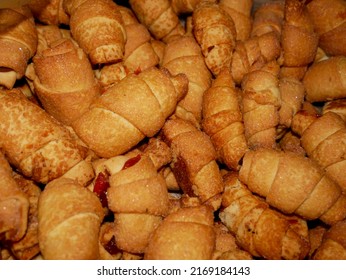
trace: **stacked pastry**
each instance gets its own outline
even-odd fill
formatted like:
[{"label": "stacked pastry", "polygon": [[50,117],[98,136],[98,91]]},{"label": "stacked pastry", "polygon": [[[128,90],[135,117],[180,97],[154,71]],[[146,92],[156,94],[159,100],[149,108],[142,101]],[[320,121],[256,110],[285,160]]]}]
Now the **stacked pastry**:
[{"label": "stacked pastry", "polygon": [[309,0],[240,1],[230,0],[139,0],[123,1],[101,0],[32,0],[27,6],[0,10],[0,166],[0,257],[6,259],[120,259],[124,260],[179,259],[276,259],[295,260],[345,259],[346,183],[346,103],[345,0]]}]

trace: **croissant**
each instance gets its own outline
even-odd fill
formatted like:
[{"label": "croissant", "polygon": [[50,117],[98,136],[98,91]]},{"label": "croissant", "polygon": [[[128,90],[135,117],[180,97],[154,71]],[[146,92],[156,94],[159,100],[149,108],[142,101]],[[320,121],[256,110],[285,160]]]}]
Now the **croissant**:
[{"label": "croissant", "polygon": [[246,74],[256,70],[260,69],[270,62],[277,59],[280,55],[281,52],[280,41],[279,37],[277,36],[275,32],[269,32],[258,36],[251,37],[244,41],[237,41],[232,57],[231,69],[233,78],[236,84],[240,85],[243,79]]},{"label": "croissant", "polygon": [[205,58],[205,62],[210,71],[216,76],[217,76],[222,68],[226,67],[230,68],[231,64],[233,51],[235,47],[237,34],[234,22],[231,16],[216,3],[206,1],[202,1],[195,9],[192,16],[193,33],[198,43],[201,47],[202,52]]},{"label": "croissant", "polygon": [[207,204],[212,206],[214,210],[218,209],[221,202],[221,194],[223,190],[223,184],[219,168],[216,159],[217,155],[214,147],[209,137],[189,122],[178,118],[167,120],[162,129],[162,138],[172,150],[172,161],[170,165],[177,181],[184,194],[198,198],[202,204]]},{"label": "croissant", "polygon": [[33,64],[35,75],[33,82],[34,89],[44,109],[59,121],[66,125],[70,125],[83,114],[88,110],[91,103],[100,93],[100,89],[95,77],[90,63],[87,57],[84,53],[82,49],[78,48],[68,39],[62,39],[53,43],[51,47],[34,56],[33,60]]},{"label": "croissant", "polygon": [[209,207],[203,204],[202,206],[186,207],[181,208],[168,215],[157,228],[152,235],[149,241],[148,247],[146,249],[144,255],[144,260],[210,260],[214,251],[215,243],[215,233],[213,227],[213,210]]},{"label": "croissant", "polygon": [[133,11],[136,15],[139,20],[143,25],[147,27],[155,39],[160,40],[167,43],[171,36],[178,35],[183,35],[185,32],[184,28],[179,19],[178,15],[174,12],[171,4],[169,0],[159,0],[155,1],[145,0],[130,0],[129,3]]},{"label": "croissant", "polygon": [[22,191],[27,194],[29,201],[28,226],[24,236],[20,240],[10,243],[10,250],[16,259],[25,260],[29,260],[35,258],[40,252],[38,237],[38,200],[41,193],[40,187],[31,180],[25,178],[19,174],[15,173],[13,177]]},{"label": "croissant", "polygon": [[345,1],[341,0],[334,0],[330,1],[324,0],[316,0],[307,2],[307,9],[312,21],[317,34],[319,35],[319,45],[327,54],[331,56],[340,55],[346,55],[346,41],[345,37],[346,27],[346,21],[344,15],[346,9],[346,5]]},{"label": "croissant", "polygon": [[117,4],[110,0],[63,0],[63,7],[65,11],[70,17],[69,26],[73,37],[88,56],[92,65],[118,62],[123,58],[126,39],[126,32],[123,23],[122,17]]},{"label": "croissant", "polygon": [[253,256],[248,252],[239,247],[235,237],[222,222],[218,221],[214,222],[215,240],[215,248],[212,259],[219,260],[252,260]]},{"label": "croissant", "polygon": [[220,0],[219,3],[220,7],[226,11],[232,18],[235,26],[236,32],[236,40],[243,41],[249,38],[251,32],[253,19],[251,14],[253,6],[253,0],[238,1],[236,0]]},{"label": "croissant", "polygon": [[279,85],[279,80],[277,76],[265,70],[256,70],[247,74],[242,81],[241,87],[243,92],[242,95],[242,105],[243,119],[245,131],[245,135],[249,149],[255,149],[263,147],[272,148],[276,147],[277,126],[279,125],[279,109],[281,105],[281,99]]},{"label": "croissant", "polygon": [[72,180],[63,178],[47,184],[39,197],[38,214],[39,243],[41,252],[44,259],[54,259],[58,260],[69,259],[99,259],[99,229],[104,216],[104,212],[100,201],[96,195],[87,189],[76,183]]},{"label": "croissant", "polygon": [[107,158],[122,154],[130,149],[146,137],[152,137],[159,131],[164,124],[165,120],[174,112],[177,103],[186,94],[188,81],[184,74],[173,76],[166,70],[152,67],[136,75],[132,74],[127,76],[114,86],[109,88],[98,98],[92,103],[88,111],[84,114],[71,125],[74,129],[76,133],[98,156]]},{"label": "croissant", "polygon": [[239,181],[237,173],[229,173],[224,176],[225,188],[222,201],[222,209],[219,214],[220,219],[235,236],[238,244],[253,256],[268,259],[304,259],[309,251],[308,227],[306,221],[295,216],[287,216],[269,207],[267,203],[253,194],[243,183]]},{"label": "croissant", "polygon": [[204,93],[203,100],[203,115],[202,126],[203,130],[209,135],[218,155],[218,161],[224,164],[231,169],[238,170],[240,166],[240,162],[243,156],[248,151],[247,141],[245,137],[244,125],[240,105],[241,107],[241,94],[239,90],[235,88],[230,69],[224,68],[213,82],[212,86]]},{"label": "croissant", "polygon": [[331,177],[324,173],[322,169],[310,159],[292,152],[287,152],[271,149],[261,149],[254,151],[250,151],[246,153],[243,159],[243,164],[239,172],[239,179],[254,193],[265,198],[267,203],[287,214],[296,214],[308,220],[319,219],[327,224],[332,224],[345,218],[346,214],[346,198],[339,186]]},{"label": "croissant", "polygon": [[63,8],[63,4],[64,0],[29,0],[27,4],[31,11],[34,17],[41,23],[49,25],[53,25],[57,26],[62,25],[69,25],[69,16]]},{"label": "croissant", "polygon": [[[346,125],[343,119],[337,114],[333,112],[327,112],[319,117],[311,118],[306,118],[305,123],[300,119],[305,117],[303,112],[299,112],[294,118],[295,124],[293,128],[295,132],[301,136],[301,144],[309,157],[320,165],[332,179],[339,184],[344,193],[346,190],[346,175],[343,171],[346,166],[346,158],[345,160],[346,146],[345,140],[346,134]],[[299,123],[301,123],[300,130],[296,129]]]},{"label": "croissant", "polygon": [[107,191],[108,208],[114,213],[114,234],[117,247],[127,252],[134,253],[143,253],[148,244],[151,234],[159,225],[162,221],[163,217],[168,214],[168,193],[165,181],[158,173],[156,168],[150,158],[144,154],[138,154],[132,157],[126,157],[122,169],[117,172],[113,172],[109,178],[109,182],[110,186]]},{"label": "croissant", "polygon": [[136,21],[126,19],[125,13],[131,13],[134,19],[136,19],[130,9],[124,10],[123,6],[120,10],[124,22],[125,30],[127,35],[127,39],[125,45],[123,61],[125,67],[131,72],[142,71],[153,66],[157,66],[159,62],[159,58],[152,46],[151,41],[152,37],[147,28],[136,20]]},{"label": "croissant", "polygon": [[29,8],[24,8],[12,9],[0,9],[1,26],[0,39],[0,69],[1,67],[0,76],[0,85],[8,89],[12,89],[16,81],[23,77],[29,61],[35,54],[38,42],[37,32],[35,28],[34,19]]},{"label": "croissant", "polygon": [[84,160],[87,154],[86,148],[76,143],[67,129],[63,127],[60,123],[41,108],[27,99],[19,90],[14,89],[10,91],[0,91],[0,146],[10,163],[14,166],[25,176],[37,182],[44,183],[59,177],[71,169],[79,166]]},{"label": "croissant", "polygon": [[266,33],[274,32],[279,38],[281,37],[282,27],[284,16],[284,8],[285,0],[277,0],[275,1],[270,1],[262,3],[259,7],[257,7],[253,14],[253,21],[250,36],[252,37],[256,36],[260,36]]},{"label": "croissant", "polygon": [[189,82],[188,85],[188,90],[184,98],[178,103],[175,111],[175,115],[180,118],[190,121],[195,124],[199,128],[202,117],[202,105],[204,92],[210,87],[212,78],[211,73],[207,67],[200,47],[193,36],[181,36],[170,40],[167,44],[163,55],[162,66],[166,68],[174,75],[180,73],[184,73],[187,77]]},{"label": "croissant", "polygon": [[310,102],[320,102],[333,100],[342,98],[346,97],[345,93],[346,91],[346,83],[344,77],[346,70],[346,56],[335,56],[324,60],[319,61],[311,65],[308,69],[303,79],[303,83],[305,87],[306,91],[306,100]]},{"label": "croissant", "polygon": [[0,240],[5,241],[17,241],[21,239],[25,234],[27,229],[28,224],[29,206],[29,198],[25,192],[20,188],[15,180],[12,176],[12,170],[4,155],[0,151],[0,178],[1,176],[0,193]]},{"label": "croissant", "polygon": [[282,25],[281,41],[283,56],[283,65],[290,67],[299,67],[307,65],[313,61],[317,51],[318,43],[318,35],[314,30],[314,26],[307,10],[305,1],[297,0],[286,0],[285,3],[283,27]]},{"label": "croissant", "polygon": [[346,260],[346,238],[345,234],[346,230],[346,220],[342,220],[344,221],[340,221],[333,225],[323,234],[321,243],[314,253],[311,259],[318,260]]}]

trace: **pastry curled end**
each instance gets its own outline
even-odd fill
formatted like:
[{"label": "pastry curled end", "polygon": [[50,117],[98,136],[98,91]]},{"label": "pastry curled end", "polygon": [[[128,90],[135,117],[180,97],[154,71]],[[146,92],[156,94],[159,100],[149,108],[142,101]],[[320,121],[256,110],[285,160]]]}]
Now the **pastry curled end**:
[{"label": "pastry curled end", "polygon": [[195,10],[192,16],[193,28],[193,33],[198,43],[201,47],[203,55],[204,55],[206,64],[211,72],[216,76],[217,76],[222,68],[226,67],[231,68],[232,55],[236,44],[236,30],[234,22],[231,16],[224,10],[218,4],[206,1],[201,1]]},{"label": "pastry curled end", "polygon": [[170,165],[177,181],[184,193],[190,196],[197,197],[202,204],[210,205],[215,210],[219,208],[221,201],[221,194],[223,190],[223,186],[221,174],[216,159],[217,157],[215,149],[208,135],[202,131],[197,129],[194,125],[184,120],[176,118],[176,119],[167,120],[162,130],[163,140],[171,147],[173,160]]},{"label": "pastry curled end", "polygon": [[204,260],[211,259],[215,246],[215,234],[213,226],[213,210],[209,207],[205,205],[203,206],[183,207],[168,215],[158,227],[151,237],[147,248],[144,255],[144,259],[149,260]]},{"label": "pastry curled end", "polygon": [[29,8],[24,8],[12,9],[0,9],[0,54],[1,52],[0,61],[0,85],[1,85],[8,89],[12,89],[16,81],[24,76],[29,59],[33,57],[36,51],[38,40],[37,32],[35,26],[34,19]]},{"label": "pastry curled end", "polygon": [[39,234],[39,242],[42,255],[44,259],[66,260],[99,259],[99,229],[104,216],[104,212],[101,204],[97,196],[88,189],[77,184],[72,180],[63,178],[47,184],[39,199],[38,212]]},{"label": "pastry curled end", "polygon": [[239,172],[239,179],[253,192],[265,198],[267,203],[287,214],[296,214],[308,220],[320,219],[327,224],[333,224],[338,221],[343,220],[346,216],[346,197],[343,193],[339,185],[318,166],[315,162],[308,158],[293,152],[284,152],[272,149],[262,149],[254,151],[250,151],[246,153],[243,159],[243,164]]},{"label": "pastry curled end", "polygon": [[222,205],[223,207],[219,214],[221,220],[235,236],[238,244],[243,248],[254,256],[269,259],[303,259],[307,256],[310,246],[308,236],[308,227],[306,221],[296,216],[288,215],[284,215],[280,212],[271,208],[267,203],[252,193],[238,178],[238,173],[229,173],[224,176],[225,188],[223,195]]},{"label": "pastry curled end", "polygon": [[165,69],[159,69],[154,66],[136,75],[132,74],[127,76],[114,86],[109,88],[98,98],[92,103],[89,110],[77,120],[72,125],[78,136],[98,155],[107,158],[121,154],[126,152],[146,137],[152,137],[159,131],[164,124],[166,119],[173,114],[177,104],[186,94],[188,82],[185,74],[172,75]]},{"label": "pastry curled end", "polygon": [[86,53],[89,57],[90,61],[93,65],[98,64],[112,63],[117,62],[123,58],[126,39],[126,33],[123,22],[122,17],[117,4],[110,0],[88,0],[84,1],[72,0],[64,3],[65,10],[70,16],[70,27],[73,38],[77,41],[80,46]]}]

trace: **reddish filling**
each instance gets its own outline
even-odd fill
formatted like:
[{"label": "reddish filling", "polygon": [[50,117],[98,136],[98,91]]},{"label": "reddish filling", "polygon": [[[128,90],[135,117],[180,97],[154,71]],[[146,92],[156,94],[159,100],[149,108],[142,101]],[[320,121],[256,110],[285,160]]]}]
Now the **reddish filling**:
[{"label": "reddish filling", "polygon": [[141,156],[139,153],[138,155],[134,157],[127,160],[124,165],[122,169],[123,170],[124,170],[135,165],[136,163],[140,161],[141,157]]},{"label": "reddish filling", "polygon": [[110,185],[109,182],[109,174],[105,172],[100,172],[97,177],[95,181],[94,187],[93,191],[97,194],[101,202],[103,207],[108,207],[107,195],[107,191]]},{"label": "reddish filling", "polygon": [[111,236],[113,237],[108,241],[108,243],[104,245],[105,250],[112,255],[114,255],[118,253],[121,253],[121,251],[116,245],[115,236]]}]

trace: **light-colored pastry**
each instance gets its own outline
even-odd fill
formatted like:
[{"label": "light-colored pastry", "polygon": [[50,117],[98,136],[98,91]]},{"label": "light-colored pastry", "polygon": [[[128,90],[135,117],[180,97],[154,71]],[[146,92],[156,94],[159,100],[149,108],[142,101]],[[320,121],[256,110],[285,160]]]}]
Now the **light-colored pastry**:
[{"label": "light-colored pastry", "polygon": [[185,32],[184,27],[180,21],[178,16],[174,11],[169,0],[158,0],[154,1],[148,0],[130,0],[129,3],[133,11],[136,15],[138,19],[143,25],[147,27],[155,39],[167,42],[171,36],[178,35],[176,34],[183,35]]},{"label": "light-colored pastry", "polygon": [[219,3],[220,7],[226,11],[232,18],[235,25],[236,33],[237,33],[236,38],[238,40],[243,41],[249,38],[251,32],[253,19],[251,14],[254,0],[245,0],[241,1],[235,0],[220,0]]},{"label": "light-colored pastry", "polygon": [[154,232],[150,239],[149,243],[144,255],[144,259],[149,260],[210,260],[214,251],[215,243],[215,233],[213,227],[213,210],[207,206],[188,207],[184,207],[168,215]]},{"label": "light-colored pastry", "polygon": [[98,156],[107,158],[122,154],[128,151],[146,137],[152,137],[160,130],[169,116],[173,114],[177,103],[183,98],[187,91],[188,80],[184,74],[172,76],[167,69],[159,69],[154,66],[136,75],[132,74],[127,76],[114,86],[109,88],[98,98],[91,104],[90,109],[77,120],[72,125],[77,134]]},{"label": "light-colored pastry", "polygon": [[346,20],[344,16],[346,9],[346,5],[345,1],[341,0],[314,0],[307,3],[307,9],[312,20],[316,32],[319,36],[319,45],[327,54],[331,56],[340,55],[346,55],[346,38],[345,34],[346,30]]},{"label": "light-colored pastry", "polygon": [[64,10],[70,17],[69,26],[73,37],[88,56],[92,65],[118,62],[123,58],[126,39],[126,32],[123,23],[122,17],[117,4],[111,0],[65,0],[63,3]]},{"label": "light-colored pastry", "polygon": [[216,159],[217,157],[215,149],[210,139],[207,134],[196,128],[193,124],[181,119],[177,118],[175,119],[167,120],[162,129],[162,139],[168,144],[172,151],[173,158],[170,165],[177,181],[184,194],[194,197],[198,197],[201,203],[211,205],[216,211],[219,207],[221,202],[221,194],[223,190],[223,185],[220,171]]},{"label": "light-colored pastry", "polygon": [[195,124],[196,127],[200,127],[200,123],[202,118],[202,105],[204,92],[210,87],[212,76],[205,63],[203,55],[200,47],[193,36],[179,36],[172,39],[167,44],[163,55],[162,66],[166,68],[174,75],[180,73],[184,73],[187,77],[189,81],[188,90],[184,98],[178,103],[175,111],[175,115],[180,118],[190,121]]},{"label": "light-colored pastry", "polygon": [[214,223],[214,228],[216,240],[215,241],[215,248],[212,259],[219,260],[252,260],[253,256],[247,251],[240,248],[237,242],[235,237],[222,222],[218,221]]},{"label": "light-colored pastry", "polygon": [[[303,123],[304,125],[300,134],[301,138],[301,144],[309,157],[321,166],[325,171],[341,188],[346,193],[346,175],[343,171],[346,167],[346,161],[345,157],[346,151],[346,144],[345,140],[346,136],[346,125],[343,119],[337,114],[333,112],[328,112],[314,119],[307,117],[304,124],[301,119],[304,118],[304,113],[300,112],[297,116],[295,116],[293,121]],[[301,131],[296,130],[296,134]]]},{"label": "light-colored pastry", "polygon": [[192,16],[193,33],[198,43],[201,47],[202,52],[205,58],[205,62],[210,71],[216,76],[217,76],[222,68],[226,67],[230,68],[231,64],[233,51],[236,43],[236,38],[237,34],[234,22],[231,16],[216,3],[206,1],[202,1],[195,9]]},{"label": "light-colored pastry", "polygon": [[218,161],[224,164],[231,169],[238,170],[240,166],[240,162],[243,156],[248,149],[247,141],[245,137],[245,132],[244,128],[243,117],[240,106],[241,106],[241,91],[235,87],[233,79],[230,70],[226,68],[224,68],[213,82],[212,86],[203,94],[203,113],[202,126],[203,130],[209,135],[218,155]]},{"label": "light-colored pastry", "polygon": [[251,32],[251,36],[260,36],[266,33],[275,32],[279,38],[281,36],[282,26],[283,21],[284,17],[284,8],[285,0],[276,0],[274,1],[270,1],[261,3],[261,6],[257,7],[253,14],[253,20]]},{"label": "light-colored pastry", "polygon": [[303,79],[303,81],[306,91],[306,100],[312,102],[323,102],[342,98],[346,98],[346,79],[344,78],[346,74],[346,56],[336,56],[316,62],[309,67]]},{"label": "light-colored pastry", "polygon": [[119,172],[113,172],[109,178],[109,182],[110,186],[107,191],[108,208],[114,213],[114,234],[117,247],[127,252],[134,253],[144,253],[149,241],[150,236],[159,225],[167,214],[169,209],[168,192],[164,178],[160,176],[152,160],[146,154],[139,154],[132,156],[125,156],[125,161]]},{"label": "light-colored pastry", "polygon": [[15,180],[12,176],[12,169],[9,164],[4,155],[0,151],[0,175],[1,179],[0,188],[0,241],[19,241],[25,234],[27,230],[28,225],[29,207],[29,198],[27,194],[20,188]]},{"label": "light-colored pastry", "polygon": [[37,182],[46,183],[61,176],[79,163],[84,160],[87,155],[87,149],[76,142],[66,128],[40,107],[30,101],[18,90],[13,90],[9,91],[0,91],[0,146],[10,163],[14,166],[25,176]]},{"label": "light-colored pastry", "polygon": [[245,75],[250,72],[261,69],[263,67],[268,63],[275,60],[279,57],[281,52],[280,41],[279,37],[277,36],[275,32],[269,32],[258,36],[251,37],[244,41],[237,41],[232,57],[231,69],[233,78],[236,84],[240,85]]},{"label": "light-colored pastry", "polygon": [[24,75],[29,61],[35,54],[38,42],[38,38],[34,20],[30,10],[23,7],[24,8],[12,9],[0,9],[0,54],[1,52],[0,61],[0,85],[8,89],[12,89],[17,80],[21,79]]},{"label": "light-colored pastry", "polygon": [[42,256],[47,260],[66,260],[99,259],[99,232],[101,223],[104,217],[104,212],[99,199],[94,193],[71,180],[63,178],[47,184],[39,197],[38,214],[39,243]]},{"label": "light-colored pastry", "polygon": [[346,219],[331,226],[323,235],[322,240],[320,246],[316,250],[312,258],[314,260],[346,260]]},{"label": "light-colored pastry", "polygon": [[243,119],[245,131],[245,136],[247,140],[248,147],[251,149],[257,149],[263,147],[272,148],[276,148],[277,127],[279,124],[279,109],[281,105],[281,100],[278,76],[263,69],[250,72],[244,78],[241,85],[242,91],[242,105]]},{"label": "light-colored pastry", "polygon": [[250,151],[246,153],[243,159],[243,164],[239,172],[239,179],[254,193],[265,198],[267,203],[287,214],[296,214],[308,220],[312,220],[319,219],[327,224],[333,224],[346,218],[346,197],[337,183],[329,176],[312,160],[308,158],[292,152],[286,152],[270,149],[261,149],[254,151]]},{"label": "light-colored pastry", "polygon": [[289,67],[297,67],[306,66],[314,60],[317,51],[318,43],[318,36],[314,29],[314,26],[306,7],[305,1],[295,0],[285,0],[284,17],[281,36],[281,43],[283,55],[283,65]]},{"label": "light-colored pastry", "polygon": [[82,49],[77,47],[70,39],[63,39],[53,42],[50,48],[46,49],[34,56],[33,61],[33,66],[35,73],[35,77],[33,81],[34,90],[38,97],[44,109],[59,121],[64,124],[69,126],[77,119],[88,110],[90,105],[96,97],[100,96],[100,88],[94,75],[90,62]]},{"label": "light-colored pastry", "polygon": [[253,256],[268,259],[303,259],[307,256],[309,249],[308,227],[306,221],[296,216],[287,216],[269,207],[267,203],[253,194],[238,178],[238,173],[229,173],[224,176],[225,188],[223,195],[222,205],[223,207],[219,214],[220,219],[235,236],[238,244]]}]

